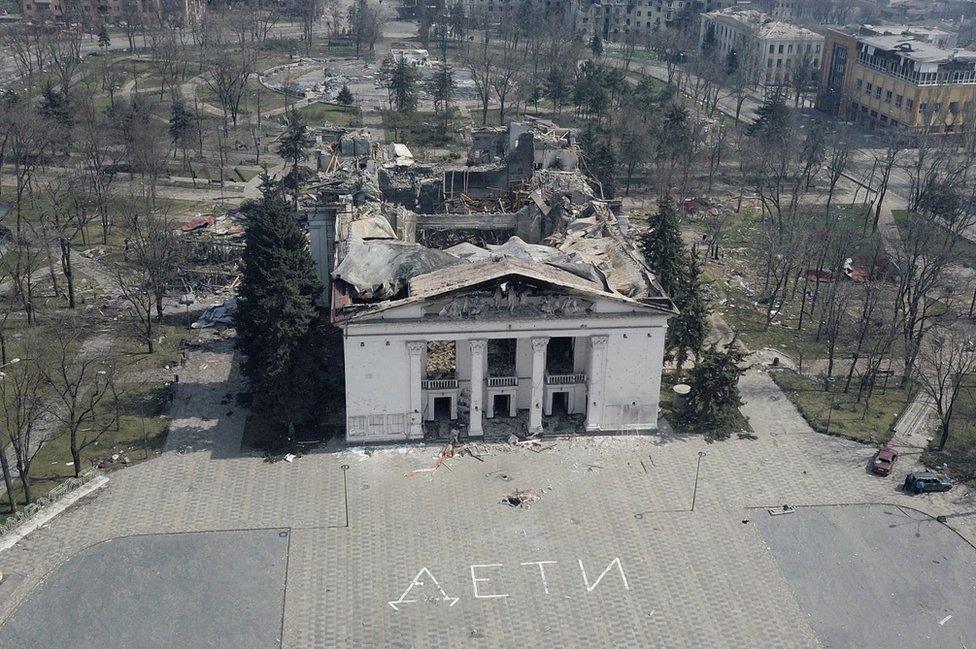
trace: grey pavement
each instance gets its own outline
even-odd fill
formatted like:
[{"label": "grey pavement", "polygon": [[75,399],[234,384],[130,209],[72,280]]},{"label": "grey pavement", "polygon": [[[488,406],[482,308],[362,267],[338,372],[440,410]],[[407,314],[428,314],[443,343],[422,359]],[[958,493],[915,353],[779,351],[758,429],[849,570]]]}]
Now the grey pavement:
[{"label": "grey pavement", "polygon": [[760,511],[752,514],[787,580],[791,585],[821,642],[825,647],[915,647],[919,646],[970,647],[976,635],[976,619],[973,615],[973,604],[976,593],[976,564],[973,547],[961,542],[955,533],[929,517],[904,507],[872,505],[800,508],[793,514],[772,517]]},{"label": "grey pavement", "polygon": [[[915,458],[903,457],[896,476],[878,479],[864,470],[873,448],[813,433],[766,374],[752,369],[742,380],[744,408],[759,438],[706,445],[699,436],[677,436],[664,429],[656,435],[564,438],[542,453],[503,444],[480,445],[484,461],[458,457],[435,471],[407,475],[411,470],[429,467],[439,447],[419,446],[316,451],[291,462],[270,462],[240,449],[245,412],[232,401],[241,384],[230,342],[215,341],[189,357],[173,409],[172,432],[162,456],[113,473],[110,485],[0,555],[0,622],[46,610],[44,583],[101,542],[126,536],[241,530],[290,529],[283,631],[284,647],[384,646],[602,646],[817,647],[823,644],[810,608],[758,527],[740,522],[757,516],[752,506],[877,502],[913,506],[932,514],[954,514],[950,523],[970,539],[976,538],[971,494],[965,489],[910,498],[896,488]],[[526,509],[512,509],[501,500],[516,489],[534,490],[541,498]],[[57,627],[80,613],[67,605],[45,623]],[[705,451],[694,511],[690,511],[698,451]],[[929,556],[905,557],[904,570],[926,570]],[[242,536],[240,547],[260,555],[260,545]],[[226,625],[224,609],[216,607],[214,625]],[[264,573],[242,566],[249,579],[265,579]],[[86,646],[67,634],[60,647]],[[104,635],[103,647],[128,646]],[[120,554],[121,569],[138,569]],[[975,560],[971,547],[957,561]]]},{"label": "grey pavement", "polygon": [[29,603],[17,610],[0,632],[0,645],[7,649],[70,647],[98,649],[106,647],[137,647],[143,649],[178,647],[225,647],[262,649],[279,646],[289,537],[287,529],[137,536],[110,540],[87,549],[60,566],[36,591]]}]

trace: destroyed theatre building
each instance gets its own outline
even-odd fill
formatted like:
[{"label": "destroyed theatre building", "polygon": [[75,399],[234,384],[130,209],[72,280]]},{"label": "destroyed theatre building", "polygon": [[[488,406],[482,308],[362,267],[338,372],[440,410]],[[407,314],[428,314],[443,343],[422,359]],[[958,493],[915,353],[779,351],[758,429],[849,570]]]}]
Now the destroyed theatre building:
[{"label": "destroyed theatre building", "polygon": [[630,224],[617,202],[596,199],[578,169],[573,132],[538,121],[474,131],[467,166],[431,168],[419,164],[405,145],[368,146],[368,132],[346,133],[319,154],[320,178],[307,210],[311,244],[333,319],[344,335],[347,440],[351,442],[418,440],[427,437],[503,435],[548,432],[656,430],[667,319],[676,312],[629,237]]}]

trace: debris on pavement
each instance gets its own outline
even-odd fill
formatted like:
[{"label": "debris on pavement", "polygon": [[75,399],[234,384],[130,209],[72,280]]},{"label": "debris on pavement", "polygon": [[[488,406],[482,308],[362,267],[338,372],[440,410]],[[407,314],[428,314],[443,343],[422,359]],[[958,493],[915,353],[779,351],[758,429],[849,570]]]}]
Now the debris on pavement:
[{"label": "debris on pavement", "polygon": [[501,502],[513,508],[528,508],[530,503],[538,501],[539,497],[536,493],[529,491],[515,491],[510,495],[505,497]]}]

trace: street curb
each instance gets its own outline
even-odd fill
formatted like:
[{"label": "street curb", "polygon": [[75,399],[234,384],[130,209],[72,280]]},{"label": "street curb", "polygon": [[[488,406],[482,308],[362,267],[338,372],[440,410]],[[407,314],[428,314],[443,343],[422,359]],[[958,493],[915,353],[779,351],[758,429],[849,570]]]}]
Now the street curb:
[{"label": "street curb", "polygon": [[82,498],[105,486],[109,481],[108,476],[100,475],[66,495],[58,501],[43,509],[35,516],[26,521],[5,537],[0,538],[0,552],[10,549],[26,536],[51,520]]}]

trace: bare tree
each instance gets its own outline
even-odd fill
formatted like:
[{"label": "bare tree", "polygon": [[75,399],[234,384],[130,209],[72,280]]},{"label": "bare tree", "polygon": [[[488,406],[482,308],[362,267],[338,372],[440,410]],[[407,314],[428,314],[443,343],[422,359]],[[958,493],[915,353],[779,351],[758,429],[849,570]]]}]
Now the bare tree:
[{"label": "bare tree", "polygon": [[82,32],[77,28],[69,28],[58,31],[47,40],[48,60],[55,73],[59,90],[63,94],[67,94],[73,85],[74,77],[82,63],[81,54]]},{"label": "bare tree", "polygon": [[253,51],[235,53],[222,49],[209,55],[204,78],[207,85],[214,93],[224,113],[225,130],[228,115],[236,128],[241,102],[246,92],[249,80],[254,73],[254,55]]},{"label": "bare tree", "polygon": [[50,36],[51,28],[45,25],[37,25],[25,24],[12,26],[4,30],[2,40],[4,47],[15,63],[20,79],[26,87],[28,93],[32,93],[36,89],[37,85],[47,66],[49,50],[47,46],[47,41]]},{"label": "bare tree", "polygon": [[[48,440],[43,434],[41,423],[46,409],[45,379],[37,358],[27,357],[16,363],[9,364],[0,378],[0,403],[4,427],[4,433],[0,445],[10,445],[14,452],[15,464],[27,504],[33,501],[30,471],[37,454]],[[24,350],[30,356],[40,351],[31,343]]]},{"label": "bare tree", "polygon": [[465,65],[471,75],[478,97],[481,102],[482,114],[482,124],[486,126],[489,106],[493,90],[495,58],[494,48],[491,43],[491,33],[489,27],[486,23],[481,35],[480,41],[476,44],[469,45],[464,57]]},{"label": "bare tree", "polygon": [[940,431],[939,450],[943,450],[950,437],[952,421],[962,390],[963,383],[976,372],[976,338],[969,326],[960,323],[942,328],[932,334],[925,347],[925,353],[921,355],[916,378],[922,390],[931,400],[934,405],[939,421]]},{"label": "bare tree", "polygon": [[491,86],[499,101],[499,119],[501,124],[505,124],[506,101],[510,92],[517,82],[525,63],[524,56],[519,52],[510,50],[498,58],[492,69],[491,80]]},{"label": "bare tree", "polygon": [[72,317],[64,319],[57,323],[54,340],[50,342],[43,369],[44,379],[51,392],[54,405],[50,411],[66,430],[76,478],[82,470],[81,455],[86,449],[96,444],[105,433],[116,426],[118,409],[115,402],[119,394],[115,385],[116,359],[108,352],[85,344],[84,328],[81,322]]}]

